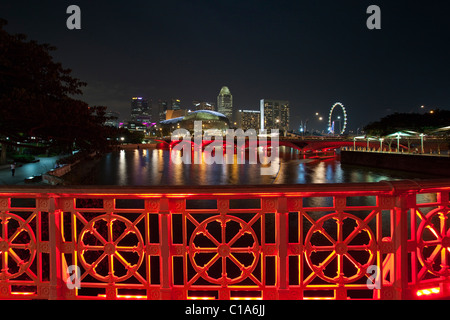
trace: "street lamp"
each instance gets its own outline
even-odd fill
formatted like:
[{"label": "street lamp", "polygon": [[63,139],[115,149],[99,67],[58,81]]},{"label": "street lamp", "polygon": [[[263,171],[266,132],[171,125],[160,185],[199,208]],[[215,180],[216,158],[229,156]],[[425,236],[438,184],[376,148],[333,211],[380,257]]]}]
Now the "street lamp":
[{"label": "street lamp", "polygon": [[397,133],[397,152],[400,152],[400,146],[399,148],[400,138],[400,134]]},{"label": "street lamp", "polygon": [[421,142],[421,152],[423,155],[424,151],[424,134],[422,133],[420,134]]},{"label": "street lamp", "polygon": [[[315,112],[316,119],[319,121],[322,121],[323,119],[323,117],[319,115],[321,114],[319,112]],[[319,128],[321,127],[320,125]],[[314,131],[313,129],[312,132]]]}]

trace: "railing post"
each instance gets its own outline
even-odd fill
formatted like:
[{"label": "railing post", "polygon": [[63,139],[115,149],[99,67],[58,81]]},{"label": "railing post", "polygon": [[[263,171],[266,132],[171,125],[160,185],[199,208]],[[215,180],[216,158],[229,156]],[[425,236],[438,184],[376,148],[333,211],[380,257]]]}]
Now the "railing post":
[{"label": "railing post", "polygon": [[50,256],[50,282],[49,299],[54,300],[63,299],[64,285],[63,277],[61,243],[62,239],[61,234],[61,211],[58,205],[57,199],[53,198],[49,198],[48,216],[49,222],[49,234]]},{"label": "railing post", "polygon": [[278,207],[276,217],[277,221],[276,222],[276,242],[278,247],[277,264],[278,268],[277,273],[277,279],[278,293],[279,299],[284,299],[288,296],[289,278],[288,253],[288,221],[287,198],[285,197],[279,197],[278,200]]},{"label": "railing post", "polygon": [[408,210],[411,206],[412,197],[415,197],[415,194],[411,194],[407,192],[397,194],[396,201],[393,214],[394,214],[393,225],[392,227],[393,231],[394,259],[394,281],[393,286],[394,292],[393,299],[403,300],[407,298],[408,276],[408,253],[407,249],[408,235]]},{"label": "railing post", "polygon": [[170,215],[169,204],[169,199],[164,197],[160,201],[160,207],[159,216],[160,228],[159,232],[160,242],[160,269],[161,289],[161,293],[160,298],[163,300],[171,300],[171,272],[172,274],[170,259],[170,244],[169,219]]}]

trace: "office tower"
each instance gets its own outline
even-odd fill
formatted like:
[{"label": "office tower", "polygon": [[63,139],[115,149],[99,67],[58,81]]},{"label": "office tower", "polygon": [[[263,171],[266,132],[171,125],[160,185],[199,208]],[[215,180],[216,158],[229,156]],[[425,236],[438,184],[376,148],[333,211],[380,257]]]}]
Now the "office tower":
[{"label": "office tower", "polygon": [[262,99],[260,101],[260,113],[261,129],[267,129],[265,130],[275,129],[279,129],[281,134],[282,130],[285,132],[289,130],[289,101],[282,100]]},{"label": "office tower", "polygon": [[163,101],[159,100],[158,103],[158,121],[160,122],[166,120],[166,114],[168,109],[168,105],[167,101]]},{"label": "office tower", "polygon": [[169,109],[174,110],[180,110],[181,108],[181,103],[180,99],[178,99],[172,98],[171,103],[171,108]]},{"label": "office tower", "polygon": [[193,103],[193,109],[196,110],[206,110],[215,111],[215,105],[216,104],[203,101],[194,100]]},{"label": "office tower", "polygon": [[151,120],[151,108],[149,103],[148,100],[142,97],[133,97],[131,101],[131,120],[137,122],[150,122]]},{"label": "office tower", "polygon": [[238,110],[236,118],[236,127],[245,130],[252,129],[259,130],[260,126],[260,111],[252,110]]},{"label": "office tower", "polygon": [[219,94],[217,98],[217,110],[218,112],[224,114],[231,121],[232,121],[233,115],[233,101],[232,96],[228,87],[224,86],[221,89]]}]

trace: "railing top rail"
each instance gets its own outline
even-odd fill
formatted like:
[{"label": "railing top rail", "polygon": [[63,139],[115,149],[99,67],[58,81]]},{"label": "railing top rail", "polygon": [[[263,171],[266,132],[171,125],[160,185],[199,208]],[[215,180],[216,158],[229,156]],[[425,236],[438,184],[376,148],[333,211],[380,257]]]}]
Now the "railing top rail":
[{"label": "railing top rail", "polygon": [[0,186],[0,197],[10,196],[18,194],[32,196],[38,194],[47,194],[59,197],[79,195],[100,196],[110,196],[151,197],[158,197],[162,196],[177,197],[222,196],[233,197],[287,196],[311,196],[356,195],[380,195],[384,194],[393,195],[408,192],[431,192],[441,190],[450,190],[450,179],[432,179],[430,180],[407,180],[385,181],[370,183],[344,183],[322,184],[306,184],[286,185],[282,184],[272,185],[248,185],[178,186],[67,186]]}]

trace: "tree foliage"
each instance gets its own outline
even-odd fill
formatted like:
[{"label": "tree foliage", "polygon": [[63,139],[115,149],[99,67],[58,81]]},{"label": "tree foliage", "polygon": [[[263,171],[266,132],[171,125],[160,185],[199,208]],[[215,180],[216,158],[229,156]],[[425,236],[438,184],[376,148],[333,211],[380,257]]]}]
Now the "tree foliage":
[{"label": "tree foliage", "polygon": [[78,148],[90,150],[99,148],[106,145],[107,130],[103,125],[105,118],[105,107],[89,107],[88,104],[73,97],[81,94],[85,83],[71,75],[72,71],[64,67],[59,63],[54,61],[51,52],[56,49],[48,44],[40,44],[32,40],[28,40],[26,36],[21,34],[11,35],[3,29],[7,22],[0,19],[0,143],[12,144],[32,138],[48,141],[52,145],[71,147],[75,144]]}]

